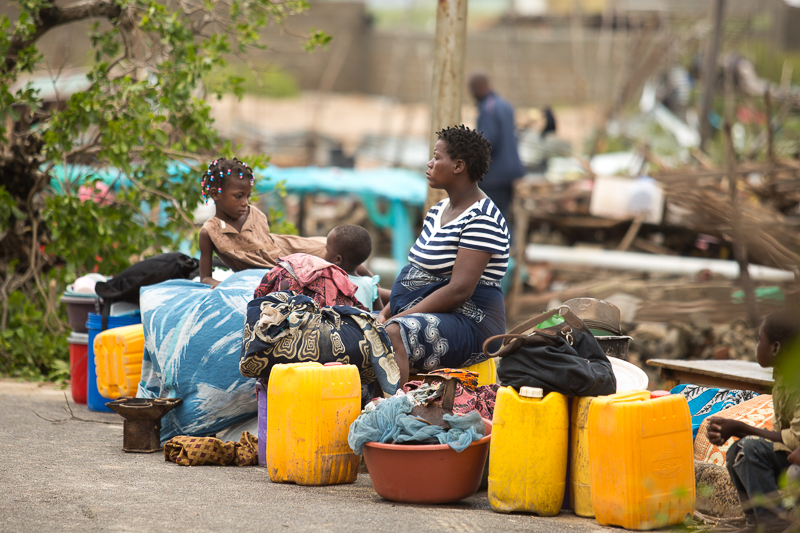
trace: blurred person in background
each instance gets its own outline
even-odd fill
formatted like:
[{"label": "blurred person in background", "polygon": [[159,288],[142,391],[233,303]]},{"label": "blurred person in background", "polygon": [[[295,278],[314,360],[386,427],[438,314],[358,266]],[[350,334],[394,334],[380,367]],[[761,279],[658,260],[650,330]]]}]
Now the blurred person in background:
[{"label": "blurred person in background", "polygon": [[525,175],[525,169],[518,152],[514,110],[510,103],[500,97],[492,90],[487,75],[482,72],[475,72],[469,78],[469,88],[478,105],[477,129],[491,144],[491,161],[488,172],[483,178],[481,188],[489,197],[501,212],[511,233],[513,223],[511,212],[511,205],[513,194],[513,182]]}]

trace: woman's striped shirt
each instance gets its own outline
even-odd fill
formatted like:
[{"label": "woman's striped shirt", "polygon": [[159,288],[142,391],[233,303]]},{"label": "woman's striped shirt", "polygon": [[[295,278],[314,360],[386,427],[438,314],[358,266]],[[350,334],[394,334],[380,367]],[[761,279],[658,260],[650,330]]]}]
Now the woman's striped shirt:
[{"label": "woman's striped shirt", "polygon": [[458,249],[462,248],[485,252],[492,254],[488,264],[482,275],[481,280],[499,282],[507,270],[509,254],[509,232],[504,218],[494,203],[488,198],[479,200],[443,227],[440,224],[442,212],[449,203],[449,197],[431,208],[425,218],[422,231],[408,255],[409,261],[436,276],[447,277],[451,276]]}]

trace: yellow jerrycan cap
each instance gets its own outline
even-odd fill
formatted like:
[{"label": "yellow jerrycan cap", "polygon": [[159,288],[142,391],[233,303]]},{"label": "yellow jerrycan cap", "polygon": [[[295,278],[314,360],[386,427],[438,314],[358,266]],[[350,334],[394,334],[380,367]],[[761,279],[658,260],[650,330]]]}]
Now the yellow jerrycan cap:
[{"label": "yellow jerrycan cap", "polygon": [[524,386],[519,388],[519,395],[523,397],[532,398],[543,398],[543,389],[532,387]]}]

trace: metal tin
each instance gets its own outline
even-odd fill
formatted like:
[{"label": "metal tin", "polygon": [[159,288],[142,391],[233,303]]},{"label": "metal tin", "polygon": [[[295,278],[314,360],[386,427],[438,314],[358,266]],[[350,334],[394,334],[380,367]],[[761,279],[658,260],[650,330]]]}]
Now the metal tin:
[{"label": "metal tin", "polygon": [[628,362],[628,348],[629,342],[634,339],[629,336],[597,336],[596,338],[600,346],[608,357],[614,357]]}]

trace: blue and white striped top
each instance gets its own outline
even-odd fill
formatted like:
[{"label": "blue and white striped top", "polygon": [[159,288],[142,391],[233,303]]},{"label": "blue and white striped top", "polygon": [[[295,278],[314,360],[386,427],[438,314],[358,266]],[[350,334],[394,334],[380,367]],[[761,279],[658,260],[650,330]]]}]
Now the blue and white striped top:
[{"label": "blue and white striped top", "polygon": [[431,274],[441,277],[449,277],[452,273],[458,249],[462,248],[491,253],[491,258],[481,277],[484,281],[499,282],[507,270],[509,254],[509,234],[505,220],[496,205],[488,198],[481,199],[443,227],[440,223],[443,210],[450,203],[448,198],[430,208],[425,218],[422,231],[408,255],[408,260]]}]

